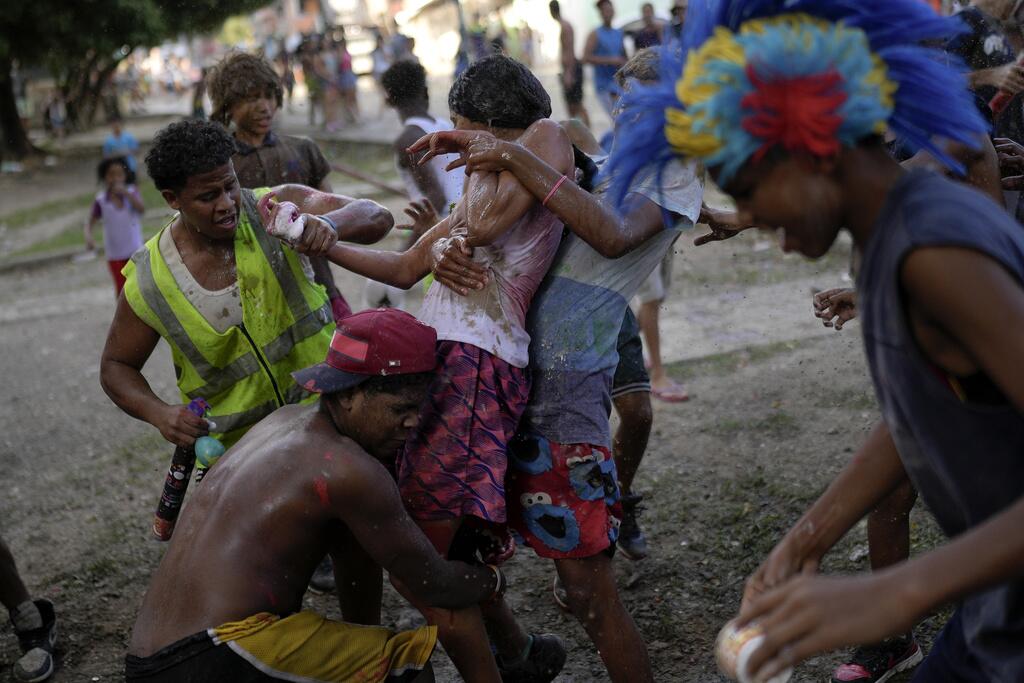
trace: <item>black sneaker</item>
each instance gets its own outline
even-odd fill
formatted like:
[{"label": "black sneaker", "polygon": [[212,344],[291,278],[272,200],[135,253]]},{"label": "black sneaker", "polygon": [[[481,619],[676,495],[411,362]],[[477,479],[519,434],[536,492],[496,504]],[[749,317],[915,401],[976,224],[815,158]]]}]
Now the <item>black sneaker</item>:
[{"label": "black sneaker", "polygon": [[617,547],[627,558],[633,561],[644,559],[649,553],[646,538],[637,523],[637,517],[644,508],[640,504],[643,499],[643,495],[635,494],[622,497],[621,502],[623,513],[617,541]]},{"label": "black sneaker", "polygon": [[57,637],[55,610],[51,602],[45,599],[33,600],[42,617],[43,625],[39,628],[23,631],[14,630],[23,654],[13,666],[13,679],[22,683],[36,683],[48,679],[54,672],[54,653]]},{"label": "black sneaker", "polygon": [[506,663],[497,655],[496,660],[503,683],[548,683],[558,676],[565,664],[567,655],[564,644],[558,636],[553,634],[533,635],[529,650],[526,655],[521,661],[514,663]]},{"label": "black sneaker", "polygon": [[320,593],[329,593],[335,591],[336,587],[336,581],[331,556],[325,556],[317,567],[309,581],[309,588],[314,591]]},{"label": "black sneaker", "polygon": [[923,660],[923,652],[912,635],[903,637],[890,639],[878,644],[860,647],[855,650],[849,662],[841,665],[832,673],[831,683],[883,683],[898,673],[911,669]]}]

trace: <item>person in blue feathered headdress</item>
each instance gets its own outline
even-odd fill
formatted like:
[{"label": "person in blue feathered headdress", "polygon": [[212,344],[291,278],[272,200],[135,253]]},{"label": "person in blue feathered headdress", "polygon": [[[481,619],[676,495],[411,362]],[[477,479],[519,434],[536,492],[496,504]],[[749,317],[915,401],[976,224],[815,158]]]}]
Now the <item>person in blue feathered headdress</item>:
[{"label": "person in blue feathered headdress", "polygon": [[[929,171],[905,171],[887,153],[882,140],[887,133],[956,167],[943,150],[948,139],[970,145],[987,129],[950,57],[927,45],[942,44],[960,25],[940,16],[919,0],[701,0],[691,2],[684,41],[685,65],[664,75],[662,84],[627,95],[607,173],[622,194],[636,172],[653,158],[693,158],[703,161],[748,222],[779,232],[783,249],[815,258],[829,251],[841,229],[847,230],[864,256],[857,284],[865,348],[883,418],[845,469],[781,541],[747,583],[740,623],[757,622],[765,634],[764,645],[752,655],[749,668],[761,681],[818,652],[904,633],[917,619],[947,603],[958,607],[912,681],[1024,682],[1024,368],[1024,233],[999,205],[973,190]],[[951,541],[938,549],[871,575],[826,578],[815,575],[821,558],[851,527],[909,476]]]}]

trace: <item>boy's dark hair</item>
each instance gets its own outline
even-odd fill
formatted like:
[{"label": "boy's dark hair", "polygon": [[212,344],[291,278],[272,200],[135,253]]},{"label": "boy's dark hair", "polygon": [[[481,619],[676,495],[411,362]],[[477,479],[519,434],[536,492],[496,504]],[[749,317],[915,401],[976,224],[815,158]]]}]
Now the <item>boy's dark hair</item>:
[{"label": "boy's dark hair", "polygon": [[602,6],[611,4],[611,0],[597,0],[596,4],[595,2],[595,7],[599,10],[600,10]]},{"label": "boy's dark hair", "polygon": [[448,101],[450,110],[475,122],[499,128],[524,129],[540,119],[551,117],[550,97],[534,74],[524,65],[508,57],[499,54],[489,56],[472,64],[460,75],[451,88]]},{"label": "boy's dark hair", "polygon": [[556,18],[560,18],[560,5],[558,0],[551,0],[549,3],[549,10],[552,17]]},{"label": "boy's dark hair", "polygon": [[187,119],[170,125],[158,132],[145,159],[148,173],[158,189],[178,192],[186,185],[189,177],[210,171],[229,162],[236,149],[234,139],[221,124],[197,119]]},{"label": "boy's dark hair", "polygon": [[272,95],[275,99],[279,108],[283,103],[283,87],[279,76],[270,63],[260,55],[256,55],[243,52],[232,52],[211,68],[206,80],[213,107],[210,119],[226,126],[230,124],[230,111],[237,103],[255,95]]},{"label": "boy's dark hair", "polygon": [[426,95],[426,73],[424,67],[420,64],[411,60],[401,60],[389,67],[382,76],[381,84],[390,103],[395,106],[414,104],[422,101]]},{"label": "boy's dark hair", "polygon": [[132,182],[132,175],[126,159],[123,157],[110,157],[100,161],[97,167],[97,176],[100,181],[104,180],[107,172],[112,165],[120,165],[124,170],[126,177],[126,182]]}]

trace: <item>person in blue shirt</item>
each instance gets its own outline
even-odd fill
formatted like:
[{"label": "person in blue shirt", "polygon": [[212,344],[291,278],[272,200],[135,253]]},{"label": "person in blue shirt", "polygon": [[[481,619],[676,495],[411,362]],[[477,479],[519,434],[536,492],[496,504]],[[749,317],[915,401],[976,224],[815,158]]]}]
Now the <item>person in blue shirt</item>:
[{"label": "person in blue shirt", "polygon": [[[123,122],[118,116],[110,121],[111,132],[104,141],[102,151],[104,159],[110,158],[121,157],[125,159],[132,177],[136,173],[137,163],[134,155],[138,152],[139,146],[138,142],[134,136],[123,129]],[[127,182],[134,182],[134,178],[130,178]]]},{"label": "person in blue shirt", "polygon": [[583,62],[593,66],[594,83],[598,98],[607,113],[611,116],[614,106],[614,96],[617,92],[617,86],[614,77],[617,70],[623,66],[627,60],[623,30],[612,28],[612,23],[615,13],[611,0],[600,0],[595,4],[602,18],[602,25],[590,33],[586,41]]}]

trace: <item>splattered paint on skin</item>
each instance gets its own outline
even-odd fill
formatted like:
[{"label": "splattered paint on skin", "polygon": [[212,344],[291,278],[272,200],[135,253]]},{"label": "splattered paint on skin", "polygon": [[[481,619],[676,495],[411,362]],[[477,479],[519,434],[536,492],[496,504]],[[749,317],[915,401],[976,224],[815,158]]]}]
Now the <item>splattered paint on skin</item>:
[{"label": "splattered paint on skin", "polygon": [[331,504],[326,479],[323,477],[317,477],[314,481],[314,488],[321,503],[324,507],[329,507]]}]

